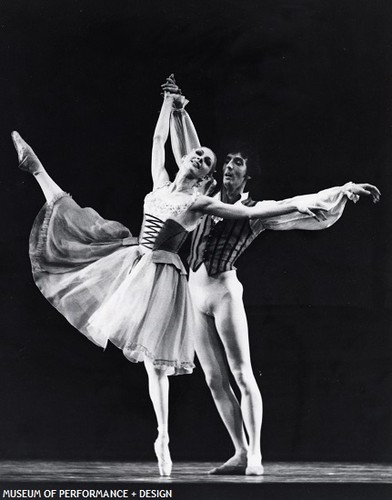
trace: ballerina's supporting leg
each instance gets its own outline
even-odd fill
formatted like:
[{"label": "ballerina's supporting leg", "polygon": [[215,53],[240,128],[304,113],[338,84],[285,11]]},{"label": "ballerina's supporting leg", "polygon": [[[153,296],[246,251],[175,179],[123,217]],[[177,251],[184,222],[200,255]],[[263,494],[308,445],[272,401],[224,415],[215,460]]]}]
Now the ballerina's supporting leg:
[{"label": "ballerina's supporting leg", "polygon": [[12,139],[18,155],[19,165],[20,169],[30,173],[33,175],[40,186],[47,202],[50,203],[54,197],[63,192],[63,191],[48,174],[33,150],[22,138],[18,132],[14,131],[12,134]]},{"label": "ballerina's supporting leg", "polygon": [[152,362],[146,360],[144,364],[148,375],[149,385],[149,392],[157,420],[158,428],[158,436],[154,444],[154,448],[158,461],[159,470],[161,476],[168,476],[171,474],[172,464],[169,448],[168,422],[169,402],[169,384],[168,377],[164,370],[154,367]]}]

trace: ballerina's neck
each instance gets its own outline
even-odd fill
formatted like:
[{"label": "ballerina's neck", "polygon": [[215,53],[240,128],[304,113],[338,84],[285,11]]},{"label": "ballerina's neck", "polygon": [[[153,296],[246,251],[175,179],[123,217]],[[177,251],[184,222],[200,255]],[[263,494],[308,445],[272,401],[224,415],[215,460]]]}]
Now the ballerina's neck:
[{"label": "ballerina's neck", "polygon": [[188,177],[179,172],[170,187],[172,192],[178,192],[188,194],[192,194],[194,188],[196,187],[198,180],[192,177]]}]

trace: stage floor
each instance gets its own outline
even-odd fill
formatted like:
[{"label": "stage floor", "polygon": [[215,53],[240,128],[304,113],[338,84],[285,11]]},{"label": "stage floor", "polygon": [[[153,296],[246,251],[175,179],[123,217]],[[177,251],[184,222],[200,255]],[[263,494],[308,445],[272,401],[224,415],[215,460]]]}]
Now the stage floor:
[{"label": "stage floor", "polygon": [[163,484],[184,483],[310,483],[377,483],[392,484],[392,465],[384,464],[328,463],[309,462],[295,463],[282,462],[264,463],[265,472],[263,476],[251,477],[239,475],[233,476],[216,476],[208,475],[207,471],[220,464],[205,462],[180,462],[174,464],[171,477],[163,478],[159,476],[156,464],[151,462],[107,462],[45,461],[1,461],[0,466],[0,482],[56,482],[121,483],[159,483]]}]

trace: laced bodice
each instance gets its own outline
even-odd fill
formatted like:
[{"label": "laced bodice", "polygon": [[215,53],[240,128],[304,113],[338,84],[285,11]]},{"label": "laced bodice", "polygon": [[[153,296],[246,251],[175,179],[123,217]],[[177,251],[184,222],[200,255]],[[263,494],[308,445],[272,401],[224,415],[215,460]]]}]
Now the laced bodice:
[{"label": "laced bodice", "polygon": [[189,232],[193,230],[195,226],[195,221],[193,216],[187,216],[188,209],[193,203],[198,195],[197,192],[190,194],[185,194],[174,195],[167,190],[170,183],[146,195],[144,202],[144,218],[139,240],[141,245],[152,250],[163,249],[174,252],[177,252],[186,238]]}]

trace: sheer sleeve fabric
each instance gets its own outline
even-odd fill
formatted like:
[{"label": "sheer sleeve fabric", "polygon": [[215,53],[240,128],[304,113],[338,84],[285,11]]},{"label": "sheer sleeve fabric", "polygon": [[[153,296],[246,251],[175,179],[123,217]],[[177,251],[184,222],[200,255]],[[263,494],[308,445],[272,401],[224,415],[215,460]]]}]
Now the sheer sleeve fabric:
[{"label": "sheer sleeve fabric", "polygon": [[[347,200],[349,199],[356,203],[359,199],[358,195],[353,194],[350,190],[352,183],[348,183],[343,186],[329,188],[313,194],[303,195],[284,200],[280,203],[291,203],[300,201],[309,204],[315,209],[322,209],[326,220],[316,220],[315,218],[297,211],[291,213],[273,217],[266,219],[258,219],[251,222],[253,231],[260,232],[265,229],[276,230],[292,230],[296,229],[303,230],[321,230],[329,227],[339,220],[343,213]],[[269,202],[259,202],[263,204]]]},{"label": "sheer sleeve fabric", "polygon": [[172,149],[177,165],[180,166],[182,157],[190,152],[192,149],[200,147],[200,142],[194,125],[189,115],[183,107],[178,109],[173,109],[170,122],[170,133]]}]

